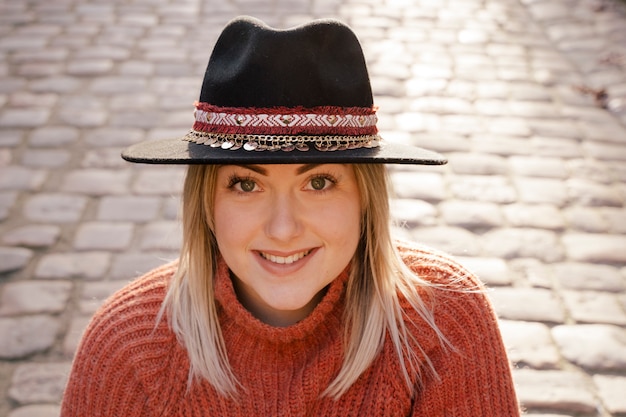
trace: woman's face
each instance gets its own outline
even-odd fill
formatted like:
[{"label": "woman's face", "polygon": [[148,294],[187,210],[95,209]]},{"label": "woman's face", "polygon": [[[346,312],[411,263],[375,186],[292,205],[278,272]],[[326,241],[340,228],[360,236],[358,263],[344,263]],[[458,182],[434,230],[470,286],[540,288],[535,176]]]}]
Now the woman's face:
[{"label": "woman's face", "polygon": [[214,230],[220,252],[234,275],[233,281],[238,298],[251,313],[264,322],[276,326],[287,326],[305,318],[319,302],[327,285],[344,270],[355,253],[360,234],[360,196],[352,165],[329,164],[291,165],[229,165],[218,168],[214,205]]}]

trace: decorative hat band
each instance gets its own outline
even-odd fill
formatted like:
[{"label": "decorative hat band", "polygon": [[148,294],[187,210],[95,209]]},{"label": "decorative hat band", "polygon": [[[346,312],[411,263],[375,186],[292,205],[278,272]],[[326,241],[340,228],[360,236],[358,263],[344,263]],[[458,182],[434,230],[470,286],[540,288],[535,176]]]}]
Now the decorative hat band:
[{"label": "decorative hat band", "polygon": [[191,131],[185,136],[186,140],[196,143],[201,143],[216,147],[235,150],[243,147],[246,150],[277,150],[290,151],[295,149],[306,151],[312,146],[319,150],[329,151],[378,146],[376,108],[327,106],[310,108],[297,107],[257,108],[243,108],[221,107],[205,103],[196,103],[195,122]]}]

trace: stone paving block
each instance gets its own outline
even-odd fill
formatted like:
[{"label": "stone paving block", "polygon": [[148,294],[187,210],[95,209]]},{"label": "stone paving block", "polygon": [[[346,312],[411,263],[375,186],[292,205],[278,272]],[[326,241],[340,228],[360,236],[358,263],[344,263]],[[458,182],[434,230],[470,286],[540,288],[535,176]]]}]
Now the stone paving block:
[{"label": "stone paving block", "polygon": [[505,156],[516,155],[528,155],[533,153],[532,149],[529,145],[529,138],[523,138],[507,135],[496,135],[485,133],[474,135],[472,135],[472,150],[476,152],[482,152]]},{"label": "stone paving block", "polygon": [[587,233],[566,233],[561,238],[566,251],[567,256],[573,261],[603,263],[626,263],[626,251],[623,250],[626,246],[626,236],[618,235],[595,234]]},{"label": "stone paving block", "polygon": [[554,179],[545,179],[522,177],[517,177],[514,181],[519,197],[520,202],[532,204],[546,204],[558,207],[563,207],[568,201],[569,197],[567,188],[563,181]]},{"label": "stone paving block", "polygon": [[130,60],[126,60],[128,61],[121,62],[118,67],[118,70],[121,75],[128,76],[143,76],[148,77],[152,75],[154,71],[155,64],[151,62]]},{"label": "stone paving block", "polygon": [[59,323],[57,319],[47,315],[33,315],[28,316],[9,318],[0,318],[0,332],[3,336],[0,340],[0,359],[18,359],[39,352],[43,351],[51,347],[55,341],[59,327]]},{"label": "stone paving block", "polygon": [[[411,100],[408,109],[412,111],[441,114],[465,114],[472,113],[473,109],[470,102],[459,98],[429,96],[427,97],[422,97]],[[397,66],[393,63],[390,63],[391,66]],[[386,67],[383,71],[389,71]]]},{"label": "stone paving block", "polygon": [[12,147],[16,146],[21,143],[23,134],[23,129],[0,129],[0,146],[5,147]]},{"label": "stone paving block", "polygon": [[46,126],[38,129],[34,129],[30,135],[29,142],[30,145],[36,147],[50,147],[68,145],[78,140],[79,134],[78,129],[72,127],[60,126]]},{"label": "stone paving block", "polygon": [[503,218],[500,208],[497,204],[485,202],[450,200],[439,203],[439,209],[443,219],[449,226],[457,226],[467,228],[471,230],[476,229],[487,229],[502,226]]},{"label": "stone paving block", "polygon": [[24,84],[24,80],[16,77],[9,78],[3,78],[0,82],[0,94],[7,94],[15,92],[19,90]]},{"label": "stone paving block", "polygon": [[529,137],[533,132],[524,118],[518,117],[508,117],[499,116],[490,118],[486,124],[487,127],[486,132],[497,135],[506,135],[524,137]]},{"label": "stone paving block", "polygon": [[40,190],[48,175],[46,171],[34,169],[14,165],[12,166],[0,166],[0,190],[6,190],[35,191]]},{"label": "stone paving block", "polygon": [[43,108],[21,109],[13,109],[9,108],[0,113],[0,127],[9,127],[30,128],[45,125],[50,117],[50,110]]},{"label": "stone paving block", "polygon": [[517,175],[534,177],[555,178],[563,179],[567,177],[568,173],[567,168],[563,161],[559,158],[554,158],[531,156],[511,156],[509,159],[512,173]]},{"label": "stone paving block", "polygon": [[621,376],[601,375],[594,375],[593,380],[598,390],[600,396],[603,402],[610,413],[619,414],[626,414],[626,398],[623,393],[626,392],[626,377]]},{"label": "stone paving block", "polygon": [[477,237],[472,233],[464,229],[457,227],[452,227],[440,226],[438,227],[418,227],[411,231],[411,236],[415,240],[454,255],[465,256],[477,256],[480,252],[480,248]]},{"label": "stone paving block", "polygon": [[490,155],[467,153],[453,153],[445,155],[448,159],[452,171],[458,174],[465,175],[506,175],[508,172],[508,165],[506,159],[496,155]]},{"label": "stone paving block", "polygon": [[128,162],[123,160],[120,155],[120,150],[119,146],[114,148],[98,148],[86,151],[81,162],[81,167],[89,169],[121,169],[128,168],[129,164]]},{"label": "stone paving block", "polygon": [[20,65],[15,74],[22,76],[26,78],[32,78],[46,76],[53,76],[57,75],[62,74],[64,67],[59,63],[43,63],[28,63]]},{"label": "stone paving block", "polygon": [[449,187],[454,197],[461,200],[478,201],[491,203],[506,204],[517,201],[517,193],[505,176],[456,176],[450,183]]},{"label": "stone paving block", "polygon": [[70,359],[74,356],[83,334],[88,325],[91,320],[91,316],[84,316],[74,316],[71,320],[69,327],[65,335],[65,338],[63,344],[63,353],[66,358]]},{"label": "stone paving block", "polygon": [[13,410],[9,413],[8,417],[59,417],[60,413],[60,406],[53,404],[37,404],[33,405],[29,405],[17,408]]},{"label": "stone paving block", "polygon": [[506,263],[503,259],[499,258],[469,257],[463,256],[457,256],[456,259],[465,267],[478,276],[481,281],[487,285],[492,285],[499,286],[511,284],[511,273]]},{"label": "stone paving block", "polygon": [[609,185],[605,185],[581,179],[574,178],[566,181],[570,201],[580,205],[590,206],[621,207],[623,203],[623,196],[618,189]]},{"label": "stone paving block", "polygon": [[36,79],[30,83],[30,90],[35,93],[48,93],[69,94],[74,93],[80,90],[82,86],[82,81],[74,77],[59,75]]},{"label": "stone paving block", "polygon": [[626,325],[626,314],[621,307],[617,295],[605,292],[589,291],[562,291],[561,295],[568,310],[572,318],[579,323],[601,323],[621,325]]},{"label": "stone paving block", "polygon": [[530,409],[538,409],[559,412],[568,412],[588,414],[594,414],[598,405],[583,375],[571,371],[544,370],[540,371],[536,370],[522,369],[513,371],[518,397],[523,407]]},{"label": "stone paving block", "polygon": [[[584,132],[587,140],[598,142],[606,142],[619,144],[623,143],[622,140],[624,132],[624,126],[622,125],[613,118],[607,117],[601,124],[597,123],[582,123],[581,126]],[[623,74],[619,72],[620,79],[618,82],[623,79]],[[615,82],[611,82],[610,85],[618,84]]]},{"label": "stone paving block", "polygon": [[118,158],[122,147],[125,147],[139,142],[144,139],[144,133],[141,129],[131,128],[122,128],[105,127],[91,130],[87,136],[86,134],[85,142],[92,146],[101,148],[106,147],[116,147],[118,151]]},{"label": "stone paving block", "polygon": [[519,258],[534,258],[548,262],[560,261],[564,259],[564,251],[558,240],[557,233],[548,230],[525,228],[500,228],[488,232],[481,236],[480,240],[485,253],[490,256],[501,257],[506,259]]},{"label": "stone paving block", "polygon": [[534,135],[553,137],[557,137],[573,139],[582,139],[580,131],[576,124],[568,120],[557,121],[555,120],[533,119],[526,122],[530,124],[530,129]]},{"label": "stone paving block", "polygon": [[57,116],[61,122],[67,125],[82,128],[96,128],[105,125],[109,115],[107,110],[100,108],[81,109],[68,106],[63,106],[58,111]]},{"label": "stone paving block", "polygon": [[28,281],[9,282],[4,285],[0,298],[0,316],[14,316],[22,314],[53,313],[59,313],[64,310],[71,294],[72,284],[67,281],[50,282],[29,280]]},{"label": "stone paving block", "polygon": [[492,301],[498,316],[503,319],[509,320],[532,321],[548,323],[563,323],[565,319],[564,312],[557,297],[553,291],[545,289],[531,288],[497,287],[488,292],[488,296]]},{"label": "stone paving block", "polygon": [[390,211],[392,219],[401,226],[407,227],[426,226],[434,226],[437,222],[437,209],[431,204],[422,200],[406,199],[394,199],[390,201]]},{"label": "stone paving block", "polygon": [[66,194],[42,193],[28,197],[24,205],[24,216],[28,219],[36,222],[47,223],[72,223],[78,221],[82,215],[88,200],[84,197]]},{"label": "stone paving block", "polygon": [[494,133],[502,133],[500,132],[493,132],[485,126],[490,124],[486,122],[483,117],[476,115],[443,115],[441,118],[441,127],[444,131],[461,134],[466,134],[466,135],[482,133],[486,131]]},{"label": "stone paving block", "polygon": [[560,357],[557,349],[551,338],[550,329],[545,324],[533,322],[505,320],[500,320],[499,323],[500,330],[508,353],[509,359],[518,367],[529,367],[533,369],[557,369],[559,366]]},{"label": "stone paving block", "polygon": [[81,314],[88,317],[95,313],[105,300],[115,292],[130,282],[131,278],[139,275],[129,274],[126,280],[121,279],[112,281],[105,281],[89,282],[85,283],[79,301],[79,307]]},{"label": "stone paving block", "polygon": [[553,230],[561,230],[565,228],[565,222],[560,210],[551,205],[539,204],[535,205],[527,204],[512,204],[503,207],[504,216],[509,225],[515,227],[523,227]]},{"label": "stone paving block", "polygon": [[521,258],[508,261],[509,267],[513,272],[515,277],[514,281],[519,281],[521,286],[529,286],[535,288],[545,288],[550,289],[554,287],[552,281],[552,272],[549,267],[549,266],[536,259],[528,258]]},{"label": "stone paving block", "polygon": [[138,172],[134,182],[131,187],[132,191],[142,195],[177,195],[181,193],[184,181],[185,172],[183,168],[179,167],[154,169],[154,168],[143,168]]},{"label": "stone paving block", "polygon": [[153,252],[151,253],[125,253],[115,255],[112,262],[110,276],[111,280],[130,280],[140,276],[145,273],[159,266],[172,261],[178,259],[178,252]]},{"label": "stone paving block", "polygon": [[102,169],[83,169],[70,171],[66,174],[60,190],[67,192],[98,196],[110,194],[122,194],[128,192],[128,185],[131,176],[129,171],[118,171]]},{"label": "stone paving block", "polygon": [[92,93],[99,94],[107,94],[128,93],[135,92],[139,93],[146,90],[147,82],[144,78],[140,77],[122,76],[110,76],[108,77],[101,77],[94,79],[89,89]]},{"label": "stone paving block", "polygon": [[53,245],[59,238],[61,231],[60,226],[50,225],[27,225],[7,231],[2,237],[2,241],[7,244],[15,246],[38,247],[47,247]]},{"label": "stone paving block", "polygon": [[588,152],[590,156],[603,161],[626,161],[626,152],[624,149],[623,145],[619,145],[603,143],[586,142],[581,146]]},{"label": "stone paving block", "polygon": [[14,205],[17,198],[17,192],[0,192],[0,220],[6,219],[9,215]]},{"label": "stone paving block", "polygon": [[524,101],[515,101],[511,100],[509,106],[510,106],[511,114],[519,117],[538,118],[549,118],[559,114],[559,107],[552,102]]},{"label": "stone paving block", "polygon": [[626,367],[626,334],[626,330],[618,326],[605,324],[582,324],[578,325],[560,325],[552,328],[552,334],[563,356],[569,361],[586,369],[605,371],[624,371]]},{"label": "stone paving block", "polygon": [[85,252],[81,253],[57,253],[47,254],[43,256],[37,265],[35,272],[35,278],[56,279],[83,278],[89,280],[93,280],[102,278],[109,268],[110,264],[111,254],[104,252]]},{"label": "stone paving block", "polygon": [[159,221],[150,223],[144,226],[140,233],[140,248],[145,251],[178,251],[182,244],[182,227],[179,221]]},{"label": "stone paving block", "polygon": [[[552,100],[552,95],[543,86],[533,82],[517,82],[513,83],[508,83],[510,90],[510,98],[515,101],[548,102]],[[546,123],[543,129],[539,128],[542,126],[542,119],[534,119],[534,122],[529,125],[530,129],[536,133],[534,134],[540,134],[537,132],[550,131],[548,128],[552,124]],[[559,122],[555,122],[555,127],[557,126],[562,129],[567,129],[566,124]],[[554,128],[553,131],[560,131],[560,129]],[[531,119],[525,119],[530,122]]]},{"label": "stone paving block", "polygon": [[446,198],[445,183],[441,174],[405,171],[391,173],[391,179],[395,193],[399,198],[408,198],[432,202],[440,201]]},{"label": "stone paving block", "polygon": [[608,225],[608,229],[609,233],[614,234],[626,234],[626,209],[622,208],[601,208],[600,212],[603,218],[607,221]]},{"label": "stone paving block", "polygon": [[68,62],[66,70],[68,74],[72,75],[85,76],[103,75],[109,73],[113,69],[114,63],[112,59],[84,59],[80,60],[75,60]]},{"label": "stone paving block", "polygon": [[618,293],[626,290],[626,284],[620,271],[617,267],[606,265],[586,263],[566,262],[567,263],[555,264],[552,267],[556,279],[562,288],[576,290],[591,290],[613,292]]},{"label": "stone paving block", "polygon": [[18,366],[13,375],[11,387],[9,391],[9,397],[20,404],[27,404],[51,402],[59,403],[63,393],[71,367],[71,363],[26,363]]},{"label": "stone paving block", "polygon": [[479,99],[474,102],[475,111],[480,114],[487,116],[509,116],[513,113],[510,108],[510,103],[508,100],[494,99]]},{"label": "stone paving block", "polygon": [[174,196],[170,196],[163,201],[163,212],[162,214],[163,220],[181,220],[181,205],[182,203],[179,198]]},{"label": "stone paving block", "polygon": [[33,256],[33,251],[25,248],[4,247],[0,247],[0,273],[4,273],[13,271],[18,270],[26,266]]},{"label": "stone paving block", "polygon": [[567,222],[571,229],[582,232],[597,233],[607,232],[609,227],[607,220],[602,215],[599,209],[595,208],[578,206],[573,206],[565,209],[563,213]]},{"label": "stone paving block", "polygon": [[71,155],[68,151],[62,150],[26,150],[22,156],[22,164],[25,166],[39,168],[60,168],[67,164],[71,157]]},{"label": "stone paving block", "polygon": [[79,226],[75,236],[73,247],[78,250],[88,251],[97,250],[103,250],[120,251],[126,249],[130,244],[133,235],[134,227],[132,223],[96,222],[85,222]]},{"label": "stone paving block", "polygon": [[58,47],[53,47],[49,48],[35,50],[23,50],[17,51],[13,54],[12,58],[14,62],[19,63],[38,61],[50,61],[61,62],[65,60],[69,54],[69,51],[67,49]]},{"label": "stone paving block", "polygon": [[13,158],[12,153],[9,149],[1,149],[0,147],[0,166],[9,166]]},{"label": "stone paving block", "polygon": [[161,199],[156,197],[144,196],[106,196],[101,199],[98,207],[97,220],[120,221],[145,222],[155,219],[161,206]]}]

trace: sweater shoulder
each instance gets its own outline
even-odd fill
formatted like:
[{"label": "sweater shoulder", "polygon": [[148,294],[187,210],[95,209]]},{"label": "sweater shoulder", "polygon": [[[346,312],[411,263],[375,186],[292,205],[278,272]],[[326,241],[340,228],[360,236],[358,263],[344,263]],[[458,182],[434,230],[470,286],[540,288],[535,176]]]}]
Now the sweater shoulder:
[{"label": "sweater shoulder", "polygon": [[170,263],[151,271],[129,283],[109,297],[95,313],[83,335],[77,351],[77,357],[91,357],[91,361],[108,361],[119,366],[130,366],[138,372],[146,358],[164,356],[175,345],[176,339],[168,324],[166,314],[159,320],[159,313],[170,279],[177,269],[177,263]]},{"label": "sweater shoulder", "polygon": [[[417,286],[417,292],[424,306],[430,313],[439,330],[458,348],[469,345],[476,342],[488,333],[494,337],[499,338],[497,318],[486,289],[477,277],[447,254],[416,244],[401,243],[398,247],[399,252],[406,265],[410,268],[417,278],[413,285]],[[411,296],[411,292],[400,297],[402,306],[408,320],[412,323],[421,323],[420,327],[424,325],[429,328],[415,307],[416,303],[408,300]],[[420,331],[429,331],[433,329],[426,330],[422,327]]]},{"label": "sweater shoulder", "polygon": [[396,244],[397,249],[404,263],[411,269],[414,274],[422,280],[436,287],[446,288],[459,291],[480,291],[484,290],[484,286],[478,277],[467,269],[452,257],[448,254],[426,246],[415,243],[403,241],[398,241]]},{"label": "sweater shoulder", "polygon": [[158,321],[159,313],[170,279],[177,269],[177,263],[171,263],[156,269],[131,282],[108,298],[94,315],[86,329],[76,352],[63,399],[62,416],[154,415],[148,410],[158,406],[158,401],[168,396],[157,394],[169,386],[165,381],[172,381],[174,377],[185,382],[185,356],[167,322],[167,316]]}]

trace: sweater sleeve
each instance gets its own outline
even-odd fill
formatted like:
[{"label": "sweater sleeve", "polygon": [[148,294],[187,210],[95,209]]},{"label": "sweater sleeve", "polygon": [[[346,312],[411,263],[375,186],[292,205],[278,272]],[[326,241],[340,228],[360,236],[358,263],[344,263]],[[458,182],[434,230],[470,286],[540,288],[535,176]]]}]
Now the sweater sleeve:
[{"label": "sweater sleeve", "polygon": [[498,417],[514,417],[520,415],[509,362],[499,329],[497,319],[484,287],[476,277],[445,256],[427,252],[408,262],[413,270],[435,285],[431,297],[435,321],[448,343],[442,345],[438,340],[425,346],[427,355],[436,373],[425,371],[414,402],[413,416]]},{"label": "sweater sleeve", "polygon": [[155,359],[156,353],[151,346],[163,333],[155,329],[156,317],[165,288],[161,278],[163,271],[156,270],[126,286],[108,299],[93,317],[84,334],[75,356],[62,402],[61,417],[113,417],[122,416],[129,417],[151,415],[148,411],[149,401],[149,389],[142,382],[146,364]]}]

